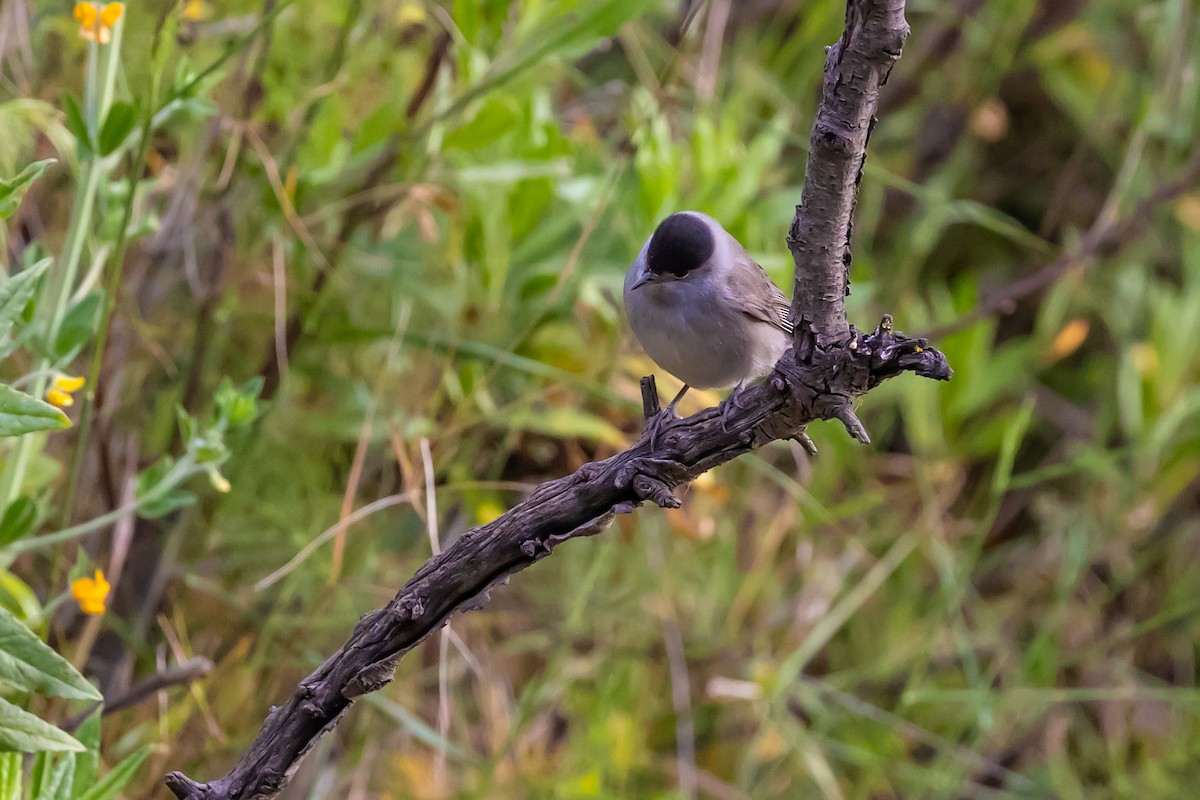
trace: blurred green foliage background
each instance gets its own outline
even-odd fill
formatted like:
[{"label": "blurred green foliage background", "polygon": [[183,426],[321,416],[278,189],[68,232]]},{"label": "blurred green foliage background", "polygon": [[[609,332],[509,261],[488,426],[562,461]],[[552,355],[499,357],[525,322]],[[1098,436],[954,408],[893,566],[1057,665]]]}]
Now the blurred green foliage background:
[{"label": "blurred green foliage background", "polygon": [[[866,329],[889,311],[906,334],[932,334],[957,373],[949,385],[903,377],[871,393],[858,410],[876,443],[859,447],[834,422],[812,426],[818,458],[779,443],[704,476],[674,513],[647,508],[600,537],[568,545],[401,662],[394,684],[362,701],[305,761],[288,798],[659,798],[1188,797],[1200,779],[1197,674],[1200,598],[1200,171],[1200,11],[1191,0],[912,0],[912,34],[886,88],[854,224],[851,320]],[[800,189],[826,46],[840,36],[845,5],[831,0],[419,0],[133,2],[126,9],[115,94],[153,124],[143,156],[123,150],[100,188],[83,264],[120,277],[90,434],[81,450],[77,496],[67,499],[74,433],[49,434],[20,487],[39,504],[38,531],[97,517],[122,504],[135,477],[192,441],[175,410],[208,419],[218,387],[262,379],[258,419],[226,437],[228,494],[199,477],[163,514],[8,558],[0,605],[32,597],[40,630],[115,699],[138,679],[200,655],[214,662],[212,674],[105,716],[105,761],[156,744],[127,796],[160,796],[159,775],[176,767],[201,780],[222,775],[257,731],[262,718],[440,545],[503,511],[537,483],[624,448],[640,431],[638,378],[653,369],[622,321],[620,281],[659,218],[688,207],[716,215],[788,291],[792,273],[784,238]],[[8,222],[5,260],[13,274],[36,252],[61,250],[79,168],[67,96],[83,97],[88,46],[64,2],[6,0],[0,7],[0,177],[41,158],[57,158]],[[119,574],[103,624],[93,631],[68,604],[41,609],[95,565]],[[3,365],[6,382],[34,368],[20,351]],[[39,712],[62,723],[72,710],[48,703]],[[684,412],[719,398],[693,391]]]}]

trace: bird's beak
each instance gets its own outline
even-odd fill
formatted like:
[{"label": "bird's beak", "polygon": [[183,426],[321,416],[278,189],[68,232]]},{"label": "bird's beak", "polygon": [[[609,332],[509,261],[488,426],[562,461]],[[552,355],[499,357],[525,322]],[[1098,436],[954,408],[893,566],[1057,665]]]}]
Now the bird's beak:
[{"label": "bird's beak", "polygon": [[642,272],[631,288],[631,292],[648,283],[655,282],[658,278],[656,274],[648,270]]}]

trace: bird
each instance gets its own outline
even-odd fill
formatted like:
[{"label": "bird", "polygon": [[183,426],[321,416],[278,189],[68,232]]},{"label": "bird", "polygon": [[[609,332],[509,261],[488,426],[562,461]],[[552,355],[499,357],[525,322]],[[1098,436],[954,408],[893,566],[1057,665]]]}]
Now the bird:
[{"label": "bird", "polygon": [[657,365],[683,382],[683,387],[662,413],[648,423],[652,446],[662,428],[678,417],[675,408],[690,388],[733,388],[732,403],[746,383],[766,376],[791,345],[793,329],[789,300],[748,252],[716,219],[696,211],[680,211],[665,218],[645,243],[625,277],[623,296],[629,325],[645,351]]}]

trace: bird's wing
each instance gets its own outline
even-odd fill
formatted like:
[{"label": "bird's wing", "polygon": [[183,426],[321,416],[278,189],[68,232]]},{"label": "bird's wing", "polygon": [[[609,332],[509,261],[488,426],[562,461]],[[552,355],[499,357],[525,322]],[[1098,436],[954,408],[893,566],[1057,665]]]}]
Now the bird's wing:
[{"label": "bird's wing", "polygon": [[738,245],[734,251],[735,268],[728,273],[727,279],[731,297],[738,309],[751,318],[771,325],[790,335],[793,331],[793,322],[790,315],[790,302],[762,268]]}]

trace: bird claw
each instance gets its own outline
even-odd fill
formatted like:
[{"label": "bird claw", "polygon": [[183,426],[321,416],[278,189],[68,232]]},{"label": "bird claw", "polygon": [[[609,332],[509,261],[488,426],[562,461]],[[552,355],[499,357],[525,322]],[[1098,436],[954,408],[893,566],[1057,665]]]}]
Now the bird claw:
[{"label": "bird claw", "polygon": [[815,444],[804,428],[803,428],[793,436],[792,440],[796,442],[811,456],[815,456],[819,453]]},{"label": "bird claw", "polygon": [[651,449],[657,448],[658,441],[661,436],[674,422],[680,418],[673,405],[669,405],[647,419],[642,436],[649,438]]},{"label": "bird claw", "polygon": [[727,433],[729,429],[727,425],[730,409],[738,410],[742,409],[739,400],[744,391],[744,383],[739,383],[733,390],[730,395],[721,402],[718,407],[718,411],[720,416],[722,431]]}]

